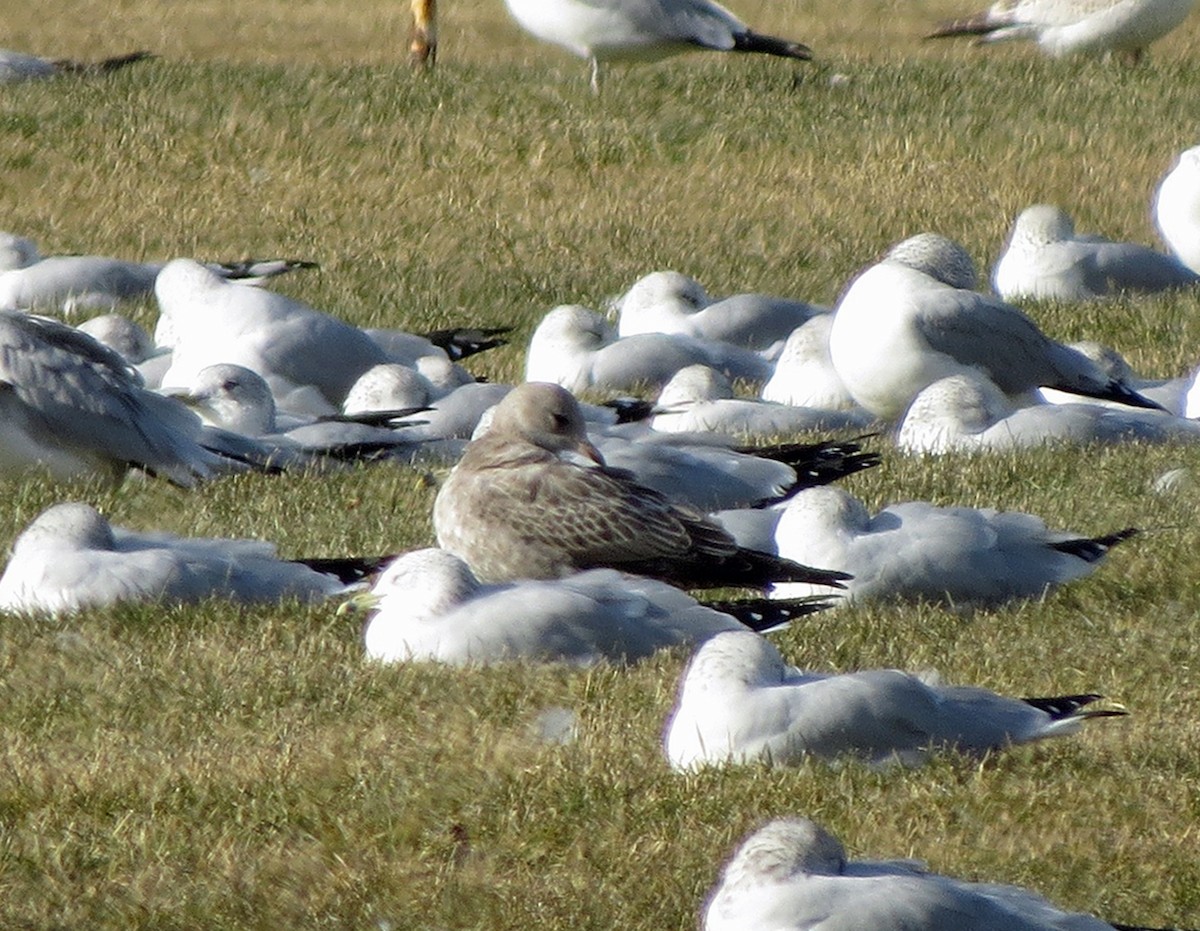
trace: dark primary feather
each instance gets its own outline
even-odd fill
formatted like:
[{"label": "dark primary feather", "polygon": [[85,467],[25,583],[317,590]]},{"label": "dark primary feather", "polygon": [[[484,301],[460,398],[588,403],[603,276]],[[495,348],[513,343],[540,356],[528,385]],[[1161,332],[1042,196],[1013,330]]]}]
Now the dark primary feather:
[{"label": "dark primary feather", "polygon": [[396,553],[387,556],[361,557],[303,558],[289,561],[304,565],[315,571],[335,576],[344,584],[352,584],[372,575],[396,558]]},{"label": "dark primary feather", "polygon": [[752,53],[759,53],[801,60],[812,60],[812,50],[800,43],[772,36],[747,31],[747,32],[734,35],[734,51]]},{"label": "dark primary feather", "polygon": [[1105,556],[1111,547],[1134,536],[1140,532],[1137,528],[1130,527],[1107,535],[1090,538],[1071,539],[1050,544],[1051,548],[1076,557],[1090,563],[1096,562]]},{"label": "dark primary feather", "polygon": [[458,361],[481,352],[507,344],[507,340],[501,336],[512,331],[512,327],[476,328],[456,327],[436,330],[420,334],[437,346],[443,349],[452,361]]},{"label": "dark primary feather", "polygon": [[[1095,693],[1082,694],[1050,697],[1029,697],[1020,699],[1025,703],[1049,714],[1054,721],[1062,720],[1079,714],[1087,706],[1105,697]],[[1081,716],[1092,717],[1126,716],[1128,712],[1116,709],[1103,709],[1092,711],[1083,711]]]},{"label": "dark primary feather", "polygon": [[96,62],[84,62],[68,59],[55,60],[53,64],[60,69],[67,72],[81,74],[91,74],[108,73],[122,68],[130,64],[157,57],[152,53],[145,50],[139,50],[134,52],[112,57]]},{"label": "dark primary feather", "polygon": [[786,626],[796,618],[807,616],[832,607],[836,603],[823,595],[804,598],[781,600],[760,598],[726,601],[705,601],[706,606],[730,615],[755,632],[764,633]]}]

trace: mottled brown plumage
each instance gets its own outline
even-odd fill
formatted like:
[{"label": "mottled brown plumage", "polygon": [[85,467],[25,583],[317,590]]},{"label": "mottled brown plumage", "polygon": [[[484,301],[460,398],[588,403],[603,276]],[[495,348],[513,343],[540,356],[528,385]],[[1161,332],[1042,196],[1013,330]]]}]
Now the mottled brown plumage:
[{"label": "mottled brown plumage", "polygon": [[[560,386],[528,382],[514,389],[497,407],[489,432],[472,443],[441,489],[434,506],[434,526],[441,546],[465,560],[480,579],[557,578],[588,568],[609,567],[658,578],[686,587],[763,586],[778,581],[819,578],[835,586],[843,574],[812,569],[768,554],[740,548],[726,532],[699,512],[672,504],[665,496],[636,482],[627,471],[606,468],[599,453],[587,439],[583,416],[573,396]],[[571,452],[591,460],[594,466],[564,457]]]}]

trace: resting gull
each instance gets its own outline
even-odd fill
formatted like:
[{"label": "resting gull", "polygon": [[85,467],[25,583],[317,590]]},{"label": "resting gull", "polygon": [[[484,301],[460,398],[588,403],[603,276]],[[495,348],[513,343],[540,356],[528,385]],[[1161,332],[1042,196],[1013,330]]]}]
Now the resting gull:
[{"label": "resting gull", "polygon": [[739,548],[721,528],[693,509],[673,505],[661,494],[634,481],[627,472],[608,468],[588,437],[579,404],[569,392],[557,385],[529,382],[514,388],[495,408],[489,430],[474,440],[444,483],[435,500],[433,522],[440,546],[463,558],[481,581],[503,581],[519,578],[557,578],[590,568],[608,567],[662,579],[684,587],[761,586],[786,580],[837,583],[842,576]]},{"label": "resting gull", "polygon": [[753,32],[726,9],[712,0],[505,0],[510,13],[521,27],[538,39],[561,46],[591,62],[591,84],[594,92],[600,93],[600,63],[614,61],[652,61],[693,50],[763,53],[780,57],[809,60],[812,52],[800,43]]},{"label": "resting gull", "polygon": [[1046,336],[1028,316],[1012,305],[975,291],[976,273],[969,255],[959,245],[937,234],[920,234],[895,245],[881,261],[861,274],[846,291],[838,305],[830,337],[830,352],[836,370],[857,402],[882,418],[893,419],[902,413],[919,391],[940,378],[964,372],[983,373],[1008,395],[1023,397],[1042,386],[1142,407],[1158,406],[1105,375],[1086,357]]},{"label": "resting gull", "polygon": [[1153,206],[1156,225],[1164,241],[1178,259],[1194,272],[1200,273],[1200,145],[1183,151],[1172,168],[1160,183],[1155,194]]},{"label": "resting gull", "polygon": [[922,762],[932,750],[949,749],[980,755],[1015,744],[1076,732],[1086,718],[1123,715],[1123,709],[1092,710],[1090,706],[1103,697],[1091,694],[1032,699],[1008,698],[981,688],[939,685],[896,669],[881,669],[842,674],[807,672],[786,665],[776,646],[753,631],[717,634],[699,648],[683,675],[675,708],[668,719],[663,743],[670,766],[680,770],[712,765],[766,761],[774,765],[794,764],[809,756],[828,759],[851,755],[877,765],[897,761],[912,765]]},{"label": "resting gull", "polygon": [[720,881],[706,899],[701,931],[840,931],[844,929],[869,929],[873,931],[1114,931],[1153,931],[1143,927],[1108,923],[1086,914],[1063,911],[1037,893],[1022,887],[962,880],[929,872],[919,861],[907,860],[849,862],[845,849],[837,838],[808,818],[790,817],[771,820],[744,840],[723,869]]},{"label": "resting gull", "polygon": [[658,271],[640,278],[618,301],[618,333],[622,337],[651,332],[674,333],[715,341],[725,342],[756,350],[768,350],[780,344],[796,329],[816,315],[824,315],[829,311],[801,301],[753,293],[738,294],[719,300],[712,300],[700,283],[690,276],[670,271]]},{"label": "resting gull", "polygon": [[1077,54],[1117,53],[1129,64],[1137,63],[1149,45],[1180,25],[1191,11],[1195,0],[999,0],[986,10],[963,18],[941,23],[925,38],[936,38],[963,35],[975,36],[983,43],[1019,39],[1034,40],[1045,53],[1055,57]]},{"label": "resting gull", "polygon": [[57,480],[96,475],[119,480],[131,466],[185,486],[238,466],[200,445],[201,421],[181,404],[143,389],[138,378],[121,357],[91,337],[57,321],[21,313],[0,311],[0,442],[0,472],[44,470]]},{"label": "resting gull", "polygon": [[97,75],[109,73],[134,63],[153,58],[149,51],[137,51],[92,62],[88,62],[69,59],[51,59],[6,49],[0,49],[0,84],[50,78],[62,75]]},{"label": "resting gull", "polygon": [[1197,442],[1200,438],[1200,423],[1160,412],[1147,411],[1090,403],[1039,403],[1018,407],[986,377],[965,372],[935,381],[918,394],[906,412],[897,432],[897,445],[906,452],[936,454],[952,451],[1010,450],[1058,444],[1091,444]]},{"label": "resting gull", "polygon": [[609,393],[641,388],[660,388],[680,369],[693,364],[709,365],[732,377],[759,382],[769,377],[773,367],[763,356],[744,348],[678,334],[647,333],[621,338],[603,317],[579,305],[563,305],[549,311],[534,331],[528,348],[525,377],[527,381],[544,381],[559,384],[576,394],[591,390]]},{"label": "resting gull", "polygon": [[290,561],[279,559],[272,544],[256,540],[213,538],[187,538],[165,533],[139,532],[113,526],[94,507],[77,501],[53,505],[30,523],[13,544],[12,555],[0,580],[0,610],[12,612],[62,614],[124,602],[141,601],[192,602],[215,596],[243,602],[279,601],[286,598],[317,600],[347,593],[352,583],[379,566],[381,559]]},{"label": "resting gull", "polygon": [[[920,500],[891,504],[872,516],[861,502],[839,487],[823,486],[800,491],[788,501],[776,526],[774,553],[803,563],[815,559],[853,575],[845,584],[847,599],[897,598],[945,601],[954,604],[998,605],[1012,599],[1041,597],[1048,589],[1090,575],[1112,547],[1136,533],[1132,527],[1094,538],[1049,529],[1041,519],[1030,514],[963,507],[938,507]],[[784,597],[818,594],[831,590],[795,583],[776,586],[772,593]]]},{"label": "resting gull", "polygon": [[1077,235],[1071,217],[1058,206],[1038,204],[1024,209],[1016,218],[1005,250],[993,270],[993,283],[998,294],[1007,300],[1026,298],[1049,298],[1063,300],[1086,300],[1105,297],[1120,292],[1152,293],[1197,285],[1200,277],[1175,258],[1138,244]]},{"label": "resting gull", "polygon": [[367,656],[384,661],[435,660],[451,664],[486,663],[508,660],[562,661],[586,666],[602,660],[634,661],[665,647],[696,644],[721,631],[778,626],[828,605],[821,601],[772,602],[761,599],[707,606],[667,583],[599,568],[560,579],[522,581],[482,586],[461,559],[441,549],[423,549],[399,556],[380,574],[371,591],[354,597],[350,603],[375,609],[364,631]]},{"label": "resting gull", "polygon": [[829,348],[829,337],[834,321],[834,314],[823,314],[815,317],[791,333],[785,342],[775,364],[774,372],[762,388],[761,397],[765,400],[783,404],[829,410],[856,411],[867,417],[872,416],[857,404],[834,367]]}]

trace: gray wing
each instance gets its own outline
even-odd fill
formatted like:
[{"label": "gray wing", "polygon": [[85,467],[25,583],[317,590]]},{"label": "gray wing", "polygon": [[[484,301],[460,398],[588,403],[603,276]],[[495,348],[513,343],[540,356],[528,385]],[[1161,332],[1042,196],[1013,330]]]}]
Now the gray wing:
[{"label": "gray wing", "polygon": [[1138,291],[1152,293],[1160,291],[1194,286],[1200,280],[1198,276],[1172,256],[1165,255],[1147,247],[1131,243],[1107,243],[1096,246],[1094,256],[1094,267],[1097,275],[1101,277],[1107,287],[1102,293],[1113,291]]}]

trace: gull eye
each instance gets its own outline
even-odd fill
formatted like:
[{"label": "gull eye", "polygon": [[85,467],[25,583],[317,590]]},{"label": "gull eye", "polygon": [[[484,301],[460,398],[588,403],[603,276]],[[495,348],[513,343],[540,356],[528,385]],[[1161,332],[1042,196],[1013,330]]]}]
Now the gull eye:
[{"label": "gull eye", "polygon": [[569,424],[569,418],[562,414],[553,412],[552,417],[555,428],[559,430],[565,430]]}]

